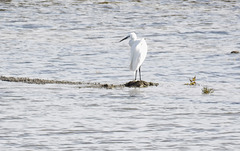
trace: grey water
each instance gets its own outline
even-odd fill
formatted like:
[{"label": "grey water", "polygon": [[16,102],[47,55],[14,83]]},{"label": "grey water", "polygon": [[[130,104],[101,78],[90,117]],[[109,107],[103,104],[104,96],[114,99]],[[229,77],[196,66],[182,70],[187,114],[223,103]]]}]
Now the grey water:
[{"label": "grey water", "polygon": [[[39,78],[45,79],[122,84],[134,79],[134,74],[129,69],[129,55],[130,51],[127,40],[119,44],[119,41],[131,32],[136,32],[137,36],[146,38],[149,49],[146,59],[142,66],[142,79],[146,81],[159,82],[159,87],[110,89],[84,88],[74,85],[65,85],[49,84],[41,85],[0,81],[0,150],[17,151],[44,150],[64,151],[83,150],[180,150],[185,151],[202,150],[231,151],[240,149],[240,54],[231,54],[230,51],[240,51],[240,2],[236,0],[147,0],[105,0],[54,0],[0,0],[0,76]],[[183,85],[196,75],[197,86]],[[215,90],[210,94],[203,94],[202,89],[206,86]]]}]

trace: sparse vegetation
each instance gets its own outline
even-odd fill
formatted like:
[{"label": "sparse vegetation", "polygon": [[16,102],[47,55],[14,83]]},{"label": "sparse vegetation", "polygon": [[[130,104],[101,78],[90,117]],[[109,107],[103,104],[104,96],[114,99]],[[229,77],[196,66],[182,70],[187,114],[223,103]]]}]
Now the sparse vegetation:
[{"label": "sparse vegetation", "polygon": [[214,89],[210,88],[209,89],[206,85],[204,88],[203,86],[202,93],[205,94],[209,94],[214,92]]},{"label": "sparse vegetation", "polygon": [[[206,86],[205,85],[202,89],[202,93],[205,94],[210,94],[214,92],[214,89],[210,88],[209,88]],[[197,85],[196,80],[196,76],[195,76],[191,79],[189,79],[190,82],[189,83],[185,83],[185,85],[188,85],[193,86]]]}]

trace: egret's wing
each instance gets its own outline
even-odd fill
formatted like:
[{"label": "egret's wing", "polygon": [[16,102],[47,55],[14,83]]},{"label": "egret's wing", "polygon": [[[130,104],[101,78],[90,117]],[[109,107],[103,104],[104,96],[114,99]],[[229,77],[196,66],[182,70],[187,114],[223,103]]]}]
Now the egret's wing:
[{"label": "egret's wing", "polygon": [[139,66],[136,68],[139,68],[141,66],[145,59],[147,54],[147,44],[145,40],[146,39],[142,39],[137,47],[139,47],[140,52],[139,61]]},{"label": "egret's wing", "polygon": [[136,47],[135,47],[131,49],[131,56],[130,60],[131,58],[130,63],[130,70],[134,71],[137,70],[138,62],[139,64],[140,53],[137,49],[136,51]]},{"label": "egret's wing", "polygon": [[134,45],[132,46],[131,51],[131,57],[130,70],[133,70],[134,71],[138,69],[142,64],[145,59],[147,52],[147,45],[145,40],[143,39],[136,41]]}]

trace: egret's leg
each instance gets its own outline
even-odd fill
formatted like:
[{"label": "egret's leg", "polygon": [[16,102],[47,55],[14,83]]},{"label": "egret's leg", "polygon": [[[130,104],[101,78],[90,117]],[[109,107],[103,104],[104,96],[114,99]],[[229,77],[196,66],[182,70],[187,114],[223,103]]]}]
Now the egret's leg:
[{"label": "egret's leg", "polygon": [[135,81],[137,78],[137,71],[136,69],[135,76]]},{"label": "egret's leg", "polygon": [[141,80],[141,69],[140,71],[141,66],[140,65],[139,70],[140,82]]}]

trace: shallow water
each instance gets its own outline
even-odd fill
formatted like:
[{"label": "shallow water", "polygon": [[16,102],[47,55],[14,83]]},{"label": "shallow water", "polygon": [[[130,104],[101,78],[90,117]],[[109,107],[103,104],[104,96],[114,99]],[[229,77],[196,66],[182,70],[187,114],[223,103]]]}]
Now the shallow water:
[{"label": "shallow water", "polygon": [[[239,37],[240,33],[240,3],[236,1],[219,0],[191,1],[182,0],[142,1],[130,0],[118,1],[112,0],[106,1],[84,0],[52,1],[0,0],[0,41],[0,75],[60,80],[123,84],[133,79],[133,72],[128,70],[129,62],[129,48],[127,42],[117,43],[130,32],[135,31],[139,37],[145,37],[149,47],[148,55],[142,67],[143,80],[160,83],[158,87],[139,88],[105,89],[83,88],[73,85],[64,85],[52,84],[40,85],[21,83],[0,82],[0,150],[172,150],[239,150],[240,130],[240,96],[240,64],[240,54],[229,54],[234,50],[239,51],[240,47]],[[214,89],[214,93],[207,95],[202,94],[202,89],[205,85]],[[183,85],[195,76],[198,85],[194,86]]]}]

